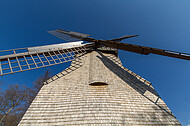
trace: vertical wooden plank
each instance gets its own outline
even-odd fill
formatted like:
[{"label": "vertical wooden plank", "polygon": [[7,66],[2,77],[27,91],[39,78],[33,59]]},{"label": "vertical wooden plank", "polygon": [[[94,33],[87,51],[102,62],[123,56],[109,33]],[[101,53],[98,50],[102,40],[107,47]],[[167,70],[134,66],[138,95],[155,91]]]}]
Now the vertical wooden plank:
[{"label": "vertical wooden plank", "polygon": [[30,70],[31,69],[27,60],[25,56],[23,56],[26,62],[29,69]]},{"label": "vertical wooden plank", "polygon": [[22,69],[19,61],[17,57],[16,58],[16,59],[20,69],[21,72],[22,70]]},{"label": "vertical wooden plank", "polygon": [[16,54],[15,50],[12,50],[14,54]]},{"label": "vertical wooden plank", "polygon": [[11,72],[12,74],[13,72],[10,60],[11,59],[7,58],[9,65]]}]

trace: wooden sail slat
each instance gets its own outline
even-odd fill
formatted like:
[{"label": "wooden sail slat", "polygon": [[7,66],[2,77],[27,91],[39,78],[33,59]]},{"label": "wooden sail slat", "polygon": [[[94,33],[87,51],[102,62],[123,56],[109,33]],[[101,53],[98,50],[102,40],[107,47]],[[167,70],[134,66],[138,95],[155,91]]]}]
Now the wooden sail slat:
[{"label": "wooden sail slat", "polygon": [[9,67],[11,71],[12,74],[13,72],[10,60],[11,59],[7,58],[8,64],[9,62]]},{"label": "wooden sail slat", "polygon": [[27,65],[30,71],[30,69],[31,69],[29,64],[25,56],[23,56]]},{"label": "wooden sail slat", "polygon": [[17,62],[21,71],[22,71],[22,68],[19,61],[17,57],[16,58]]}]

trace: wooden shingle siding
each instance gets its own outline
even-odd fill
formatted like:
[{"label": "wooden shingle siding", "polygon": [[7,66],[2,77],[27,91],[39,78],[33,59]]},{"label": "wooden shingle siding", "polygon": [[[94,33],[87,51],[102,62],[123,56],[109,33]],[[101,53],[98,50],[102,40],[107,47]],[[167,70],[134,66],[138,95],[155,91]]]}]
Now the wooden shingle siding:
[{"label": "wooden shingle siding", "polygon": [[[175,117],[167,106],[154,89],[151,84],[143,78],[129,70],[123,67],[119,58],[111,54],[107,54],[94,51],[72,62],[71,66],[62,72],[53,77],[45,83],[25,114],[20,123],[19,126],[45,126],[82,125],[98,125],[96,126],[104,125],[108,126],[115,125],[180,125],[179,121]],[[88,85],[94,82],[101,82],[109,85],[94,86]]]}]

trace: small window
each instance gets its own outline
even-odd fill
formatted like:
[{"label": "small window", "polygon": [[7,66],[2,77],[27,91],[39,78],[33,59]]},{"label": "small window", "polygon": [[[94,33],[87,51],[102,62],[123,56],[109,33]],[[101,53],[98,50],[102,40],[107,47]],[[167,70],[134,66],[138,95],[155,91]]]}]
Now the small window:
[{"label": "small window", "polygon": [[104,86],[109,85],[107,83],[99,82],[95,82],[88,85],[95,86]]}]

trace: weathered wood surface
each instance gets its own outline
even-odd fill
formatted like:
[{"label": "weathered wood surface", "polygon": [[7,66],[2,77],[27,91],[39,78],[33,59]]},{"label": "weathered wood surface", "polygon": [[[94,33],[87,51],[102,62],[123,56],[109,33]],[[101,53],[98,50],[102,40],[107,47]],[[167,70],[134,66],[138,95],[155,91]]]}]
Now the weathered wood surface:
[{"label": "weathered wood surface", "polygon": [[[151,125],[181,125],[164,102],[159,96],[152,86],[150,82],[149,82],[122,66],[121,62],[118,58],[111,54],[104,54],[94,51],[72,62],[72,65],[67,69],[48,80],[30,106],[20,123],[19,126],[39,126],[43,125],[45,126],[82,125]],[[96,82],[101,82],[106,83],[109,85],[99,86],[92,86],[88,84]]]}]

